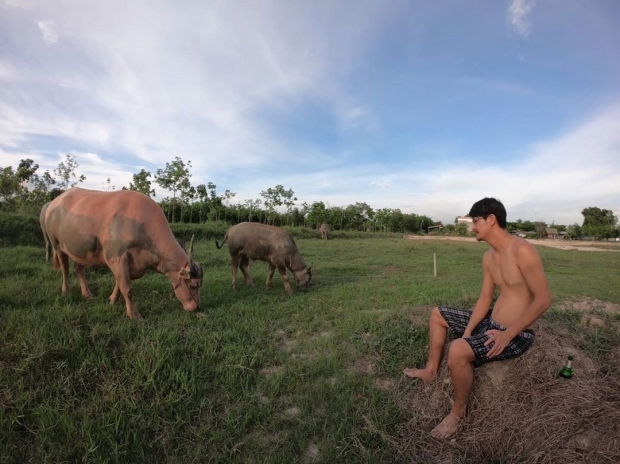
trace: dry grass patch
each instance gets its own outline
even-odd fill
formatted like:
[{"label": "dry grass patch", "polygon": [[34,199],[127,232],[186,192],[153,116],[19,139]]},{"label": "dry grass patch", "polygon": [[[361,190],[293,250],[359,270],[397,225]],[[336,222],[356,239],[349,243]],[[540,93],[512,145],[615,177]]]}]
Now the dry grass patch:
[{"label": "dry grass patch", "polygon": [[612,314],[620,314],[620,304],[602,301],[596,298],[585,297],[581,298],[577,298],[569,299],[558,305],[556,308],[560,310],[575,310],[583,312],[601,311]]},{"label": "dry grass patch", "polygon": [[392,390],[394,387],[396,383],[393,379],[385,378],[375,378],[374,383],[375,387],[381,390],[388,391]]},{"label": "dry grass patch", "polygon": [[402,268],[395,266],[386,266],[382,268],[382,274],[385,275],[391,275],[405,272],[406,271]]},{"label": "dry grass patch", "polygon": [[272,365],[274,366],[270,366],[259,369],[258,373],[261,375],[269,376],[274,375],[280,373],[284,370],[284,366],[282,365]]},{"label": "dry grass patch", "polygon": [[[415,456],[415,462],[452,462],[455,451],[461,456],[467,456],[467,462],[494,462],[579,463],[620,462],[620,379],[616,376],[602,376],[596,361],[574,345],[572,340],[552,335],[539,323],[535,344],[525,355],[514,360],[490,363],[476,370],[474,385],[467,415],[453,440],[446,443],[431,438],[429,432],[451,409],[452,387],[447,366],[443,364],[438,380],[432,384],[418,383],[404,399],[402,404],[414,417],[402,430],[402,449],[405,456]],[[569,353],[575,356],[574,363],[575,376],[570,381],[557,377]]]},{"label": "dry grass patch", "polygon": [[375,372],[375,364],[377,361],[377,359],[373,357],[360,357],[355,360],[352,367],[355,372],[359,374],[369,375],[373,375]]}]

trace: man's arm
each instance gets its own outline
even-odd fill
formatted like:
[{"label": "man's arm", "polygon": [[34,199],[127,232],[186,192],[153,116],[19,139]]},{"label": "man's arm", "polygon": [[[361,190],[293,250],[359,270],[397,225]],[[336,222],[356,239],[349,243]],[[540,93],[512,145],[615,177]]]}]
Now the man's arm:
[{"label": "man's arm", "polygon": [[547,279],[545,275],[539,255],[534,246],[528,243],[526,246],[521,246],[517,251],[517,264],[525,281],[527,286],[533,297],[532,302],[524,313],[522,317],[509,326],[506,331],[511,337],[515,337],[533,323],[550,307],[551,301],[551,297]]},{"label": "man's arm", "polygon": [[483,256],[482,264],[483,276],[483,280],[480,294],[477,302],[473,309],[471,318],[463,334],[463,337],[469,337],[475,328],[484,318],[489,311],[495,287],[489,268],[489,262],[491,258],[491,252],[489,249]]}]

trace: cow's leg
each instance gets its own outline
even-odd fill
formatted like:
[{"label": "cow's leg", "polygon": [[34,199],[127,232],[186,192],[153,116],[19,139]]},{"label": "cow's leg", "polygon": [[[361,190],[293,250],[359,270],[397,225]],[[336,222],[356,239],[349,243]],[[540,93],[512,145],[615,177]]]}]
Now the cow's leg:
[{"label": "cow's leg", "polygon": [[269,270],[267,279],[266,284],[266,289],[271,289],[272,279],[276,268],[273,264],[269,263]]},{"label": "cow's leg", "polygon": [[88,287],[87,284],[84,271],[85,267],[75,262],[74,267],[75,271],[81,290],[82,296],[89,298],[92,298],[93,296]]},{"label": "cow's leg", "polygon": [[284,266],[278,266],[278,270],[281,276],[282,280],[284,284],[286,293],[290,295],[294,292],[293,291],[289,282],[289,280],[287,272],[287,268]]},{"label": "cow's leg", "polygon": [[62,294],[65,295],[69,293],[69,262],[68,255],[61,251],[57,251],[56,255],[59,263],[59,267],[61,268],[62,278]]},{"label": "cow's leg", "polygon": [[248,256],[242,256],[240,262],[240,268],[245,278],[247,286],[250,287],[254,287],[254,285],[249,273],[249,258],[246,257]]},{"label": "cow's leg", "polygon": [[232,275],[232,288],[236,290],[237,288],[237,269],[239,265],[239,257],[237,256],[233,256],[232,259],[231,263]]},{"label": "cow's leg", "polygon": [[109,300],[111,305],[115,304],[118,300],[120,295],[120,291],[119,287],[118,282],[115,282],[115,286],[111,295],[110,294]]},{"label": "cow's leg", "polygon": [[113,258],[108,260],[108,265],[113,273],[116,280],[116,283],[125,300],[126,306],[126,313],[129,318],[136,319],[140,319],[141,315],[135,307],[133,303],[133,290],[131,284],[129,265],[129,261],[127,253],[123,253],[119,258]]}]

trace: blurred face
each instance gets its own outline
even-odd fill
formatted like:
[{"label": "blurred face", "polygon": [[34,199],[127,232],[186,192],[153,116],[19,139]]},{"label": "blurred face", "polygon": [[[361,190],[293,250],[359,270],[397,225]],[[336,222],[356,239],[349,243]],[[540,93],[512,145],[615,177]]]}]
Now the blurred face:
[{"label": "blurred face", "polygon": [[312,274],[311,268],[308,268],[295,274],[296,283],[298,288],[304,292],[308,290],[309,284],[311,280]]},{"label": "blurred face", "polygon": [[472,218],[473,226],[473,231],[475,232],[476,238],[479,241],[483,240],[483,235],[488,226],[487,222],[489,215],[485,216],[478,216]]}]

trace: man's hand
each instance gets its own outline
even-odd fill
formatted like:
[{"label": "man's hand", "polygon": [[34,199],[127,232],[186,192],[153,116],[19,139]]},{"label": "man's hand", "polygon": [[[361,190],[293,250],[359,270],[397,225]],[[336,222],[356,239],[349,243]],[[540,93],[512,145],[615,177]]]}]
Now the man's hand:
[{"label": "man's hand", "polygon": [[485,333],[490,338],[483,344],[486,346],[492,344],[491,350],[487,353],[487,357],[492,358],[500,355],[512,339],[511,336],[504,331],[500,330],[493,329],[485,332]]}]

